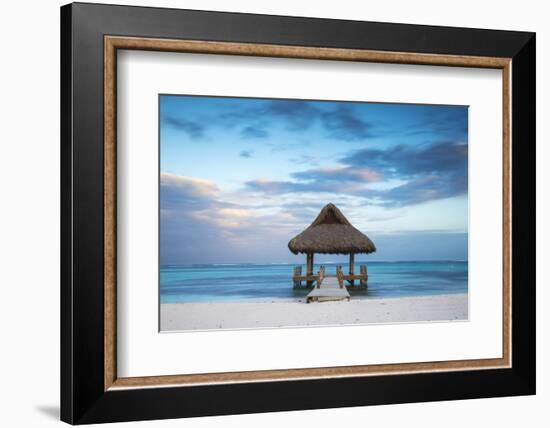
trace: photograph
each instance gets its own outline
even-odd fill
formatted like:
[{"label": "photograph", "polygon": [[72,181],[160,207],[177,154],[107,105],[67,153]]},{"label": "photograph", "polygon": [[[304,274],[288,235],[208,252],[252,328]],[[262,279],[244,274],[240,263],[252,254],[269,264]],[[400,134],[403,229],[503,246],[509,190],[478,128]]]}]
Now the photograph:
[{"label": "photograph", "polygon": [[205,330],[311,327],[389,323],[468,321],[468,106],[391,103],[364,101],[257,98],[176,94],[159,94],[159,296],[161,332]]},{"label": "photograph", "polygon": [[[446,10],[431,0],[425,5],[318,4],[314,16],[296,1],[273,6],[234,4],[136,4],[72,3],[49,9],[41,3],[21,18],[6,21],[9,31],[22,39],[6,45],[14,51],[8,88],[14,95],[7,148],[22,152],[8,157],[7,191],[18,196],[4,223],[14,238],[9,251],[23,250],[7,283],[7,331],[22,352],[8,353],[8,387],[24,398],[8,412],[8,426],[115,423],[181,424],[180,417],[203,424],[298,426],[304,416],[308,426],[363,423],[430,427],[449,416],[460,427],[478,423],[477,414],[490,414],[503,428],[521,425],[525,415],[543,415],[538,383],[549,378],[537,365],[539,331],[537,251],[539,234],[537,192],[537,123],[538,68],[537,51],[546,36],[542,15],[523,5],[499,9],[474,5]],[[49,357],[25,366],[9,360],[37,352]],[[27,394],[21,374],[40,381]],[[33,99],[36,121],[29,121],[29,99]],[[37,338],[23,340],[21,333],[37,330]],[[48,271],[60,290],[47,288]],[[27,78],[41,63],[40,79]],[[53,208],[49,219],[42,216],[49,203]],[[37,96],[22,97],[22,86]],[[15,24],[40,31],[20,31]]]}]

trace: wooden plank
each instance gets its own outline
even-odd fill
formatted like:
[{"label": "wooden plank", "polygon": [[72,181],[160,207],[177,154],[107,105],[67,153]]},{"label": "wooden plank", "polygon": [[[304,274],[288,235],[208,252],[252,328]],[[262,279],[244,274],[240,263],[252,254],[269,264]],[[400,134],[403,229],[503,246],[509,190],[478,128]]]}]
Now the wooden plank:
[{"label": "wooden plank", "polygon": [[341,288],[335,276],[331,276],[329,277],[325,277],[321,284],[321,288],[315,288],[307,295],[306,300],[308,303],[312,301],[327,301],[350,300],[350,295],[345,287]]}]

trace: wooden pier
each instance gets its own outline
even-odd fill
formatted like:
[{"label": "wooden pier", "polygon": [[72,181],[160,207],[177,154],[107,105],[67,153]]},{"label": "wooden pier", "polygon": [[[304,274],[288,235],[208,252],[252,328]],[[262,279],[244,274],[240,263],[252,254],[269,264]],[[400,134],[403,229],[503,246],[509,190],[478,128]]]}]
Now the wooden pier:
[{"label": "wooden pier", "polygon": [[[302,288],[303,283],[307,287],[315,287],[307,296],[306,302],[319,301],[350,300],[350,295],[347,288],[356,289],[357,281],[359,290],[367,290],[368,274],[366,265],[360,264],[360,274],[355,274],[355,254],[370,254],[377,250],[370,238],[356,229],[333,203],[326,204],[312,224],[289,241],[288,248],[294,254],[306,254],[306,271],[304,276],[301,266],[296,266],[292,277],[294,289]],[[344,254],[349,255],[349,269],[347,274],[344,273],[341,266],[337,266],[336,276],[325,276],[325,268],[320,266],[319,275],[314,275],[314,254]]]},{"label": "wooden pier", "polygon": [[339,282],[336,276],[325,276],[319,286],[315,286],[306,298],[307,303],[315,302],[350,300],[350,295],[346,287],[341,287]]}]

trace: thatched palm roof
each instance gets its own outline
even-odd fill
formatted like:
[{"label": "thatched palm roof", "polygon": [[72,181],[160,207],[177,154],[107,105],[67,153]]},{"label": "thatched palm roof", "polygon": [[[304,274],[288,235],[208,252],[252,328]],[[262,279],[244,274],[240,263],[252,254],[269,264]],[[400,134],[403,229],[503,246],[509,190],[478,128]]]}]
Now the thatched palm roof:
[{"label": "thatched palm roof", "polygon": [[311,225],[301,233],[289,241],[288,246],[291,252],[295,254],[304,253],[339,254],[371,253],[376,251],[375,245],[369,238],[354,227],[334,204],[330,203],[324,207]]}]

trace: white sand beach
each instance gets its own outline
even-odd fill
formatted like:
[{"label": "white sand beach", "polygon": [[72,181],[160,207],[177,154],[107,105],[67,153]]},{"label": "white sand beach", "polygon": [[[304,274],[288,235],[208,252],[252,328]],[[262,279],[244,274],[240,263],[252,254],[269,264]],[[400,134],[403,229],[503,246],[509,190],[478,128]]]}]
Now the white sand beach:
[{"label": "white sand beach", "polygon": [[248,302],[206,303],[173,303],[161,304],[160,318],[162,331],[204,330],[315,326],[385,323],[419,322],[468,320],[468,298],[467,293],[456,294],[381,299],[358,298],[347,301],[315,303],[306,304],[304,299]]}]

